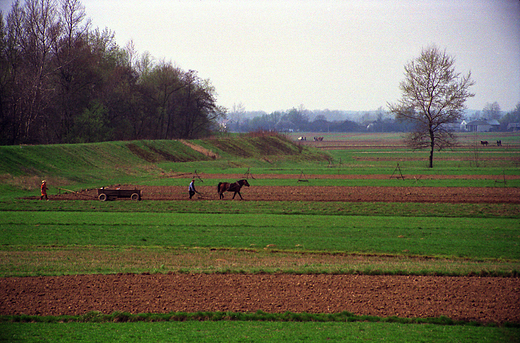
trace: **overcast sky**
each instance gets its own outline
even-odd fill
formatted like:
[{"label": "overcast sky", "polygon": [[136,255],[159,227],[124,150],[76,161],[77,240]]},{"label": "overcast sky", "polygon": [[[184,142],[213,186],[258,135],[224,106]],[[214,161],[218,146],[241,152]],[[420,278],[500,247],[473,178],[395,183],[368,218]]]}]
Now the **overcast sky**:
[{"label": "overcast sky", "polygon": [[[464,74],[471,71],[476,84],[471,90],[477,95],[466,102],[470,109],[481,110],[488,103],[498,102],[502,110],[510,112],[520,101],[520,0],[514,0],[333,0],[220,0],[82,0],[94,27],[107,28],[115,32],[117,42],[123,48],[131,39],[140,55],[147,50],[157,60],[165,59],[186,70],[197,70],[200,77],[210,79],[218,94],[218,103],[228,108],[241,102],[247,111],[262,110],[269,112],[303,106],[308,109],[353,110],[373,110],[400,99],[399,83],[403,80],[404,64],[419,56],[422,48],[435,44],[456,58],[456,70]],[[4,13],[10,9],[9,0],[1,0]]]}]

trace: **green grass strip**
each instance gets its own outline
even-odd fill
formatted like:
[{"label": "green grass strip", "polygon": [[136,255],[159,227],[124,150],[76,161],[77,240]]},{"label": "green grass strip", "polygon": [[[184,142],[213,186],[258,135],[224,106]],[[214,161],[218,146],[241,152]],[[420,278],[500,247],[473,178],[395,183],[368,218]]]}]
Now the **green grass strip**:
[{"label": "green grass strip", "polygon": [[335,342],[350,343],[364,341],[411,343],[424,342],[457,342],[461,343],[490,342],[520,342],[520,329],[506,326],[496,327],[488,326],[423,324],[411,325],[394,322],[374,322],[370,321],[354,322],[320,322],[246,321],[232,320],[210,321],[194,321],[166,321],[162,322],[86,323],[77,322],[69,323],[0,323],[0,340],[11,342],[123,342],[213,342],[217,343],[252,342]]},{"label": "green grass strip", "polygon": [[186,213],[223,214],[227,213],[254,214],[262,215],[271,214],[340,215],[423,217],[456,217],[479,218],[515,218],[520,219],[520,204],[483,204],[463,203],[459,204],[437,203],[397,203],[369,202],[323,202],[301,201],[282,201],[278,202],[262,201],[143,201],[139,202],[127,201],[119,201],[101,202],[96,200],[90,201],[47,201],[17,200],[13,201],[0,201],[0,217],[3,211],[76,212],[121,212],[144,213]]},{"label": "green grass strip", "polygon": [[14,211],[10,212],[2,211],[0,215],[0,241],[5,246],[126,246],[232,248],[262,248],[266,247],[284,250],[317,251],[406,255],[507,259],[520,260],[520,230],[517,219],[501,218],[469,218],[365,216],[287,215],[265,214],[213,214],[78,212],[27,212]]}]

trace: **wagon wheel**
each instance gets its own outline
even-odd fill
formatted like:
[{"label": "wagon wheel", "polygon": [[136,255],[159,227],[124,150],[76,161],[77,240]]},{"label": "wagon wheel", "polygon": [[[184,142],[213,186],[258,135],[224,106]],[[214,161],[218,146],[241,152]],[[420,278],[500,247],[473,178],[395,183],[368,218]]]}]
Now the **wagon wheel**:
[{"label": "wagon wheel", "polygon": [[103,193],[99,195],[98,198],[100,201],[106,201],[108,197],[107,196],[105,193]]},{"label": "wagon wheel", "polygon": [[133,193],[131,196],[131,200],[138,201],[140,198],[138,193]]}]

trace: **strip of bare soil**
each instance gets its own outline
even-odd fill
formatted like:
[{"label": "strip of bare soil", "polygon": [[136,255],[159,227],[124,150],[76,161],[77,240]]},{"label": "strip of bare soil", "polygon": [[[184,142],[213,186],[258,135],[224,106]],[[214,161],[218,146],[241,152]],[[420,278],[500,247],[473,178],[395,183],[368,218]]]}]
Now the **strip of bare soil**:
[{"label": "strip of bare soil", "polygon": [[[516,204],[520,203],[520,188],[500,187],[493,188],[489,187],[472,188],[466,187],[360,187],[326,186],[252,186],[242,188],[241,193],[244,200],[259,201],[332,201],[355,202],[404,202],[437,203],[501,203]],[[175,186],[151,186],[127,185],[120,188],[127,189],[142,189],[144,200],[184,200],[188,199],[187,187]],[[52,200],[90,200],[97,199],[97,189],[79,192],[52,196]],[[215,184],[210,186],[197,186],[197,190],[202,194],[193,199],[212,200],[218,200],[216,181]],[[226,193],[224,200],[231,200],[234,193]],[[237,194],[235,199],[241,199]],[[204,184],[210,183],[207,180]]]},{"label": "strip of bare soil", "polygon": [[75,315],[96,311],[108,314],[117,311],[133,313],[152,313],[212,311],[253,312],[260,310],[273,313],[285,312],[332,313],[347,311],[360,315],[412,317],[431,317],[446,316],[456,320],[502,323],[507,322],[520,323],[520,278],[472,277],[392,276],[340,275],[309,275],[267,274],[255,275],[215,274],[120,274],[116,275],[86,275],[47,277],[0,278],[0,315]]}]

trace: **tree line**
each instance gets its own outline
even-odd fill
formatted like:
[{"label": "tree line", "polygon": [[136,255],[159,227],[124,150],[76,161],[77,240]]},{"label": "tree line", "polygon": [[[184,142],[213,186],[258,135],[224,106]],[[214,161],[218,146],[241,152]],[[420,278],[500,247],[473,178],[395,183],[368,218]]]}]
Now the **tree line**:
[{"label": "tree line", "polygon": [[80,0],[26,0],[23,4],[17,0],[6,16],[0,11],[0,145],[26,144],[76,143],[114,140],[195,138],[207,135],[218,127],[219,119],[225,117],[225,109],[217,105],[215,90],[210,81],[202,78],[193,70],[186,71],[166,61],[155,61],[148,52],[138,56],[131,42],[123,48],[116,44],[114,33],[108,29],[92,28]]},{"label": "tree line", "polygon": [[[307,110],[301,105],[297,108],[269,113],[261,111],[246,111],[244,104],[240,103],[232,106],[227,113],[227,119],[225,123],[225,130],[232,132],[277,131],[316,132],[407,132],[413,131],[415,127],[411,121],[396,119],[394,115],[381,107],[377,110],[369,111]],[[520,102],[513,111],[505,113],[501,111],[498,102],[485,105],[482,111],[467,111],[459,120],[465,119],[467,121],[496,119],[501,124],[499,131],[507,131],[508,123],[520,123]],[[456,125],[448,127],[450,129],[463,130],[460,125],[456,129]]]},{"label": "tree line", "polygon": [[359,117],[354,120],[345,119],[346,116],[351,116],[354,112],[342,111],[318,110],[307,110],[302,106],[283,111],[276,111],[269,114],[262,112],[246,112],[245,107],[241,104],[233,106],[228,112],[226,126],[226,130],[234,132],[273,131],[324,132],[405,132],[410,130],[410,123],[399,122],[389,116],[389,114],[382,107],[375,111],[355,112]]}]

